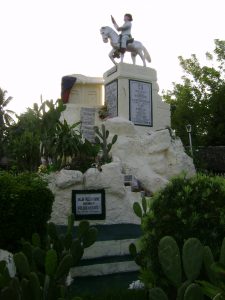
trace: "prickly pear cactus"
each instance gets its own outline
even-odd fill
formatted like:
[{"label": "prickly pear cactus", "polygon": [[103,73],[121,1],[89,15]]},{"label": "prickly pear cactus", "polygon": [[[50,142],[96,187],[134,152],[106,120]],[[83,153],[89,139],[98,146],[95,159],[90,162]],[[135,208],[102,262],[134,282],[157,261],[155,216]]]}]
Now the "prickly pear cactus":
[{"label": "prickly pear cactus", "polygon": [[188,279],[187,281],[183,282],[181,286],[178,288],[177,292],[177,296],[176,300],[182,300],[184,299],[184,295],[187,288],[191,283]]},{"label": "prickly pear cactus", "polygon": [[51,249],[47,251],[45,259],[45,273],[50,276],[54,276],[54,275],[56,271],[58,260],[56,251],[53,249]]},{"label": "prickly pear cactus", "polygon": [[31,299],[40,300],[41,300],[42,297],[41,296],[42,291],[41,291],[39,278],[38,277],[36,273],[35,272],[31,272],[29,276],[29,285],[31,296],[30,294],[31,298]]},{"label": "prickly pear cactus", "polygon": [[203,247],[200,241],[196,238],[189,238],[184,244],[182,254],[183,266],[185,274],[188,280],[193,281],[197,279],[200,273],[202,267],[203,259]]},{"label": "prickly pear cactus", "polygon": [[160,263],[162,267],[164,273],[167,277],[172,283],[175,287],[179,287],[181,285],[182,275],[181,263],[180,252],[177,244],[175,240],[170,236],[165,236],[160,240],[158,250],[158,254]]},{"label": "prickly pear cactus", "polygon": [[16,267],[18,273],[23,277],[28,277],[30,272],[30,268],[29,263],[27,258],[23,252],[19,252],[14,255],[14,260]]},{"label": "prickly pear cactus", "polygon": [[168,298],[164,291],[160,288],[156,287],[157,288],[153,288],[149,290],[149,299],[154,300],[168,300]]},{"label": "prickly pear cactus", "polygon": [[66,283],[66,278],[71,268],[75,266],[80,260],[83,254],[85,247],[88,247],[95,242],[97,235],[97,230],[91,227],[87,221],[81,221],[79,228],[78,239],[73,239],[72,235],[74,223],[74,217],[70,216],[68,219],[68,226],[66,235],[58,235],[55,224],[51,223],[48,224],[48,235],[46,239],[46,244],[42,250],[38,235],[33,235],[32,244],[26,241],[22,241],[22,251],[13,255],[17,273],[15,277],[11,278],[5,261],[0,261],[0,300],[52,300],[59,299],[64,300],[68,298],[68,293]]},{"label": "prickly pear cactus", "polygon": [[103,123],[101,127],[102,131],[101,133],[99,129],[96,125],[94,128],[95,132],[97,135],[95,138],[95,140],[96,144],[100,145],[101,149],[103,153],[103,158],[102,156],[103,163],[107,163],[110,162],[111,158],[109,154],[113,145],[114,144],[116,143],[118,136],[116,135],[113,136],[111,143],[108,143],[107,140],[109,136],[109,131],[105,129],[105,125]]},{"label": "prickly pear cactus", "polygon": [[222,242],[221,250],[220,251],[220,255],[219,262],[225,265],[225,237]]},{"label": "prickly pear cactus", "polygon": [[224,300],[224,296],[220,294],[218,294],[212,299],[215,300]]},{"label": "prickly pear cactus", "polygon": [[193,283],[189,285],[186,290],[184,296],[184,300],[203,300],[204,298],[204,296],[200,287],[200,286],[194,283]]},{"label": "prickly pear cactus", "polygon": [[216,278],[215,273],[212,269],[211,267],[215,261],[211,250],[208,246],[204,246],[203,255],[203,259],[204,267],[206,271],[208,277],[212,283],[216,283],[217,282]]},{"label": "prickly pear cactus", "polygon": [[141,206],[138,202],[134,202],[133,206],[133,210],[137,217],[138,216],[140,218],[142,218],[143,215]]}]

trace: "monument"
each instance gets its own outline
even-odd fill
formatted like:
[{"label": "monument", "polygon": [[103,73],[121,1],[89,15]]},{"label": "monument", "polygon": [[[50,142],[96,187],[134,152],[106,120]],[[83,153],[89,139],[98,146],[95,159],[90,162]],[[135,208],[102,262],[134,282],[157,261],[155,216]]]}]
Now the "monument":
[{"label": "monument", "polygon": [[[65,226],[69,214],[74,211],[78,219],[88,218],[91,224],[96,226],[105,232],[105,236],[96,242],[84,256],[87,261],[86,265],[78,267],[72,271],[72,276],[100,275],[121,272],[135,271],[139,268],[134,262],[127,259],[129,244],[140,236],[140,220],[133,212],[133,202],[140,202],[143,195],[150,196],[168,183],[170,178],[184,172],[189,176],[195,175],[195,168],[192,160],[185,152],[181,141],[172,134],[170,119],[170,106],[163,102],[159,94],[156,70],[147,66],[145,61],[151,61],[148,51],[140,42],[130,40],[125,50],[121,51],[121,44],[118,34],[111,28],[105,25],[100,31],[104,42],[111,41],[112,49],[109,56],[114,65],[103,74],[103,78],[89,77],[78,74],[68,76],[69,82],[61,93],[65,96],[67,108],[62,115],[70,124],[81,121],[81,128],[84,138],[94,142],[94,134],[93,126],[99,126],[104,124],[109,133],[109,141],[115,134],[119,137],[111,149],[112,162],[101,165],[101,169],[93,167],[83,173],[77,170],[62,170],[49,177],[49,185],[55,195],[51,220],[57,224]],[[131,53],[133,64],[124,63],[123,58],[126,51]],[[88,259],[103,258],[103,262],[89,265]],[[143,66],[135,65],[135,58],[138,54],[142,58]],[[107,112],[104,119],[100,118],[99,112],[103,109],[104,102]],[[118,261],[105,263],[105,257],[118,257]],[[120,63],[116,62],[115,58],[121,58]],[[115,21],[115,27],[120,28]]]},{"label": "monument", "polygon": [[[112,20],[116,29],[123,32],[126,37],[126,48],[124,48],[124,42],[112,28],[105,26],[99,29],[104,42],[110,41],[113,48],[109,55],[114,65],[103,74],[103,78],[95,77],[88,77],[80,74],[76,74],[64,77],[69,79],[68,88],[63,90],[66,95],[66,109],[62,115],[70,124],[81,121],[81,130],[84,137],[94,143],[95,137],[94,126],[100,126],[104,124],[109,131],[109,138],[116,134],[119,138],[111,150],[112,162],[102,166],[101,171],[92,167],[83,174],[77,172],[74,176],[78,176],[79,180],[72,183],[80,190],[106,189],[106,218],[95,222],[102,224],[110,224],[116,222],[127,222],[133,212],[131,202],[121,199],[140,199],[140,193],[132,193],[136,188],[132,190],[131,186],[125,187],[126,178],[135,178],[136,186],[138,182],[142,190],[150,194],[165,186],[170,178],[184,171],[191,176],[195,171],[192,159],[186,155],[180,139],[173,136],[170,121],[170,106],[160,98],[156,70],[146,66],[146,61],[151,61],[149,53],[141,43],[129,38],[132,18],[131,14],[125,14],[123,26],[119,27],[112,16]],[[117,50],[121,59],[127,50],[134,59],[138,53],[143,60],[143,66],[135,65],[135,58],[131,64],[115,61]],[[56,180],[55,184],[58,188],[74,181],[73,177],[69,180],[64,170]],[[105,103],[107,111],[105,119],[100,118],[99,112]],[[60,222],[65,218],[61,213]],[[134,223],[138,222],[136,218],[132,218]],[[63,210],[66,215],[69,208]],[[120,214],[125,208],[126,214]],[[123,208],[120,206],[123,201]],[[127,32],[127,22],[129,27]]]}]

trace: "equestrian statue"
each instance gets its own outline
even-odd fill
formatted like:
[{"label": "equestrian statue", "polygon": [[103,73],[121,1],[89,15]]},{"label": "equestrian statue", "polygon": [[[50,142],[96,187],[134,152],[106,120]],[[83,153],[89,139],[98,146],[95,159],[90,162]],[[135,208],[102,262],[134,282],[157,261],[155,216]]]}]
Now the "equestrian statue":
[{"label": "equestrian statue", "polygon": [[111,16],[112,23],[117,31],[122,32],[119,36],[111,27],[107,26],[101,27],[100,32],[102,36],[103,42],[106,43],[110,40],[110,43],[113,49],[110,51],[109,56],[113,63],[117,65],[115,58],[121,58],[121,62],[123,62],[125,51],[131,52],[131,57],[134,65],[136,63],[136,59],[137,53],[142,60],[144,66],[146,67],[146,59],[150,64],[151,58],[147,50],[142,43],[133,39],[131,35],[131,31],[132,23],[133,19],[131,14],[124,14],[124,23],[121,27],[116,23],[115,19]]}]

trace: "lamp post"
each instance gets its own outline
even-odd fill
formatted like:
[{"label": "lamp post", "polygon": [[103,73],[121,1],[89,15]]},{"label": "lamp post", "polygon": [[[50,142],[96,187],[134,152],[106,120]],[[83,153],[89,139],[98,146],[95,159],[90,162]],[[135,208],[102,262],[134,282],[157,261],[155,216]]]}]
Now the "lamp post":
[{"label": "lamp post", "polygon": [[188,132],[189,138],[190,152],[192,157],[193,157],[193,153],[192,142],[191,134],[192,128],[191,124],[187,124],[189,125],[186,125],[186,131]]}]

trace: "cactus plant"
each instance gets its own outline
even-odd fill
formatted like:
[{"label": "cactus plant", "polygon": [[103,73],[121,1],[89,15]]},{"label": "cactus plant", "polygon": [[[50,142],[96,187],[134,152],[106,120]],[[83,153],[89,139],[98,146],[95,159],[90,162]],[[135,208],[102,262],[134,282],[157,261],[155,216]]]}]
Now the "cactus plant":
[{"label": "cactus plant", "polygon": [[156,287],[157,288],[153,288],[149,290],[149,299],[154,300],[168,300],[168,298],[164,291],[160,288]]},{"label": "cactus plant", "polygon": [[184,271],[188,280],[192,281],[196,279],[199,275],[201,270],[203,259],[203,247],[200,241],[196,238],[189,238],[184,244],[183,248],[183,252],[182,254]]},{"label": "cactus plant", "polygon": [[16,267],[17,271],[21,276],[22,277],[28,277],[30,272],[30,268],[29,263],[27,258],[23,252],[19,252],[14,255],[14,260]]},{"label": "cactus plant", "polygon": [[70,268],[78,264],[84,252],[84,248],[88,247],[95,242],[97,234],[97,230],[91,227],[87,221],[81,221],[79,225],[76,240],[72,236],[74,221],[74,215],[68,217],[68,227],[65,235],[59,235],[56,228],[55,224],[51,223],[48,224],[48,235],[46,239],[46,244],[42,249],[39,241],[39,237],[36,233],[32,239],[33,244],[26,241],[22,241],[22,252],[17,253],[14,255],[14,259],[17,271],[16,277],[10,278],[6,263],[3,261],[0,262],[0,299],[15,300],[51,300],[60,299],[65,300],[67,297],[66,278],[69,272]]},{"label": "cactus plant", "polygon": [[212,299],[215,300],[224,300],[224,296],[219,293],[220,294],[218,294]]},{"label": "cactus plant", "polygon": [[95,142],[100,146],[103,153],[102,158],[102,163],[109,163],[111,160],[110,152],[113,145],[114,144],[116,143],[118,136],[116,135],[113,136],[111,143],[108,143],[107,140],[109,136],[109,131],[105,129],[105,125],[103,124],[102,123],[101,129],[102,133],[96,125],[94,128],[95,132],[97,135],[95,138]]},{"label": "cactus plant", "polygon": [[143,219],[149,211],[148,209],[149,207],[148,208],[148,203],[146,197],[142,197],[141,202],[142,203],[136,202],[134,202],[133,206],[133,210],[137,217],[141,218],[141,222]]},{"label": "cactus plant", "polygon": [[222,242],[221,250],[220,251],[220,255],[219,262],[225,265],[225,237]]},{"label": "cactus plant", "polygon": [[31,272],[29,276],[29,284],[30,292],[32,296],[32,299],[37,300],[41,300],[41,293],[40,282],[38,277],[36,273],[35,272]]},{"label": "cactus plant", "polygon": [[194,283],[193,283],[189,285],[186,290],[184,296],[184,300],[203,300],[204,298],[204,296],[200,287],[200,286]]},{"label": "cactus plant", "polygon": [[53,276],[55,273],[57,266],[57,260],[58,260],[56,251],[53,249],[51,249],[47,251],[45,259],[45,273],[50,276]]},{"label": "cactus plant", "polygon": [[72,255],[68,254],[63,257],[63,258],[60,262],[56,271],[56,275],[55,276],[56,280],[57,280],[64,277],[68,275],[69,271],[73,264],[73,259]]},{"label": "cactus plant", "polygon": [[211,249],[207,246],[205,246],[203,252],[203,259],[204,267],[206,271],[207,275],[209,279],[212,283],[216,283],[217,282],[215,274],[211,268],[211,265],[215,262],[214,259]]},{"label": "cactus plant", "polygon": [[176,300],[182,300],[184,299],[184,295],[187,288],[191,283],[188,279],[187,281],[183,282],[181,286],[178,288],[177,292],[177,296]]},{"label": "cactus plant", "polygon": [[182,279],[182,274],[181,263],[180,252],[178,246],[176,242],[173,238],[169,236],[165,236],[165,237],[161,239],[159,245],[158,250],[159,260],[165,275],[167,276],[167,277],[172,283],[175,287],[179,287],[181,285]]},{"label": "cactus plant", "polygon": [[[174,299],[176,293],[176,300],[203,299],[203,294],[199,285],[195,281],[199,275],[201,269],[203,265],[203,247],[201,243],[198,239],[194,238],[190,238],[186,240],[183,246],[182,253],[182,257],[178,245],[174,238],[170,236],[164,236],[160,241],[158,247],[158,256],[161,267],[166,279],[168,279],[167,288],[169,284],[172,285],[171,291],[168,290],[168,293]],[[147,272],[151,281],[151,282],[147,282],[148,286],[153,286],[154,288],[150,289],[150,299],[166,299],[164,294],[160,288],[155,288],[156,284],[155,280],[152,281],[152,278],[154,278],[154,273],[151,272],[151,269],[148,269],[142,264],[147,261],[143,259],[142,263],[140,265],[143,269],[143,275]],[[135,245],[131,244],[129,248],[131,254],[136,260],[141,253],[142,252],[138,253]],[[210,258],[206,257],[204,262],[209,264],[208,267],[212,264]],[[161,278],[161,282],[165,282],[165,278]],[[186,276],[186,280],[182,282],[185,274]]]},{"label": "cactus plant", "polygon": [[143,214],[141,206],[138,202],[134,202],[133,207],[134,213],[135,213],[137,217],[142,218],[143,216]]}]

